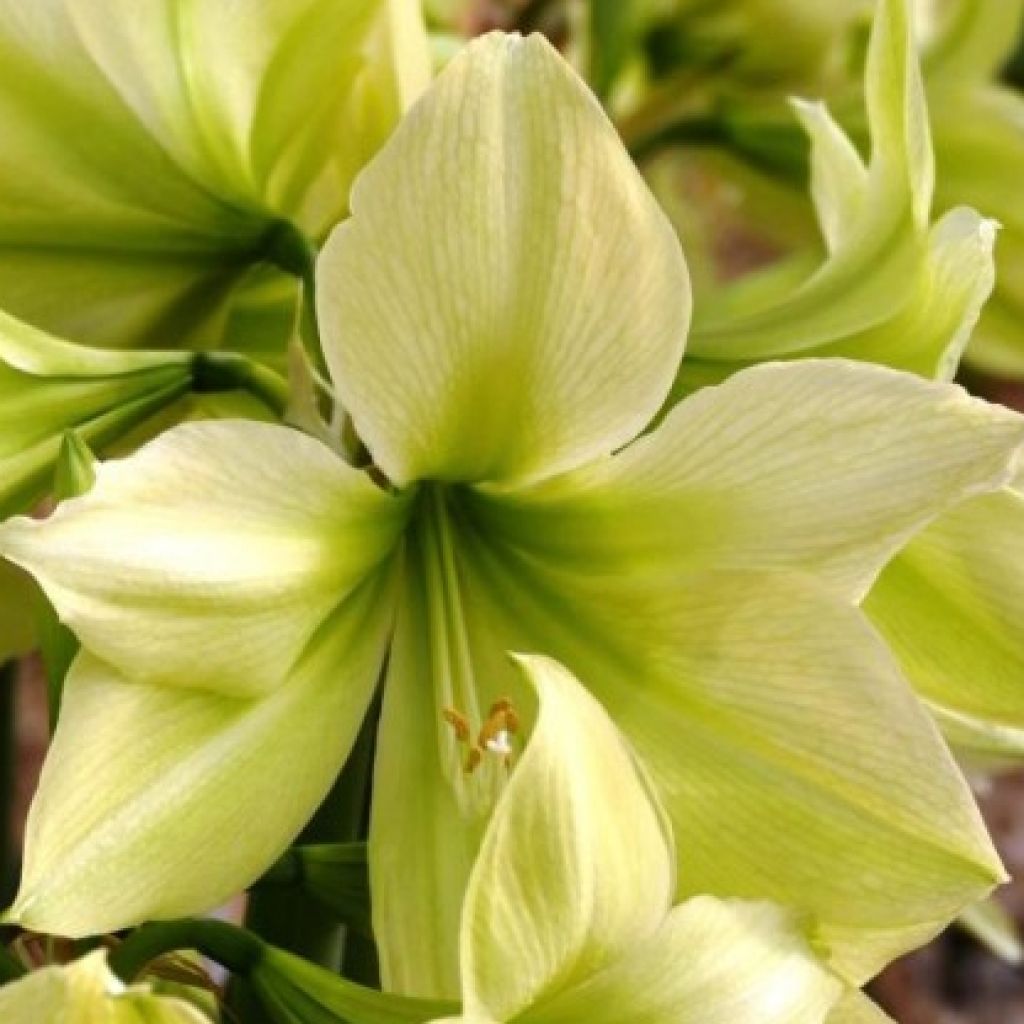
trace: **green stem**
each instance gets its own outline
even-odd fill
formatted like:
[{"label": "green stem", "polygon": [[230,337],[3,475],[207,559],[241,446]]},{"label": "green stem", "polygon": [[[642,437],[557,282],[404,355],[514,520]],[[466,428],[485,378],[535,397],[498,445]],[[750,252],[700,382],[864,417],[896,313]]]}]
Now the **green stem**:
[{"label": "green stem", "polygon": [[271,409],[277,416],[282,417],[285,413],[289,399],[287,383],[281,376],[269,368],[243,355],[229,352],[199,352],[194,355],[192,365],[192,390],[198,393],[206,393],[237,389],[248,391]]},{"label": "green stem", "polygon": [[[245,926],[270,944],[293,953],[334,972],[341,972],[369,986],[377,981],[376,952],[371,940],[349,931],[338,920],[335,912],[325,907],[322,902],[303,891],[301,878],[292,885],[255,888],[250,894]],[[346,843],[365,838],[366,833],[378,708],[375,703],[367,715],[345,767],[332,790],[298,840],[299,844]],[[265,1024],[269,1019],[247,984],[234,984],[229,996],[230,1006],[246,1024]]]},{"label": "green stem", "polygon": [[0,905],[6,905],[12,895],[15,882],[15,862],[13,838],[13,804],[17,762],[16,703],[15,679],[18,665],[12,661],[0,666]]},{"label": "green stem", "polygon": [[302,304],[300,330],[303,341],[316,367],[323,373],[326,369],[320,339],[320,332],[316,304],[316,264],[319,253],[314,243],[289,221],[281,220],[273,224],[264,237],[262,245],[262,254],[266,260],[300,281]]},{"label": "green stem", "polygon": [[0,985],[19,979],[27,973],[27,969],[23,965],[5,945],[0,944]]},{"label": "green stem", "polygon": [[127,983],[137,978],[148,964],[163,955],[182,950],[196,950],[204,956],[217,962],[237,976],[246,977],[258,966],[264,956],[265,946],[256,936],[245,930],[216,920],[184,919],[184,920],[147,924],[136,930],[109,954],[109,966],[114,973]]}]

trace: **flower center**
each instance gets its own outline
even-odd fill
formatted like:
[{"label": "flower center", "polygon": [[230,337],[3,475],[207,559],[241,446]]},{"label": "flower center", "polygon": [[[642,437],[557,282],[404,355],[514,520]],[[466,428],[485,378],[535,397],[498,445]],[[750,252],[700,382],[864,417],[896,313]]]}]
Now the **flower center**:
[{"label": "flower center", "polygon": [[472,775],[489,753],[502,760],[507,772],[511,772],[513,761],[513,737],[518,733],[521,719],[509,699],[503,698],[492,705],[487,718],[480,729],[474,743],[469,719],[460,711],[450,708],[443,709],[442,717],[453,728],[456,741],[468,751],[465,760],[465,772]]},{"label": "flower center", "polygon": [[[442,770],[463,812],[486,815],[502,789],[507,773],[499,769],[511,762],[512,738],[519,725],[518,715],[508,700],[498,700],[488,707],[479,685],[466,618],[464,578],[460,572],[455,532],[446,487],[426,484],[416,520],[417,544],[424,588],[426,622],[429,644],[430,669],[437,712],[438,744]],[[474,740],[471,723],[483,722]]]}]

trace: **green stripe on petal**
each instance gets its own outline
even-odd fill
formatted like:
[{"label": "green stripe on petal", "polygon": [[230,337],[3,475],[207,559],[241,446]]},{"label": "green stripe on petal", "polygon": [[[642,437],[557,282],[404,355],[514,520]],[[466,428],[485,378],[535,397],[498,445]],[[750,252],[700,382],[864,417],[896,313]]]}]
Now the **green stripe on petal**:
[{"label": "green stripe on petal", "polygon": [[402,591],[390,653],[377,744],[369,852],[374,931],[385,989],[408,995],[453,998],[459,993],[458,942],[460,906],[485,825],[505,776],[502,766],[486,763],[470,778],[464,771],[469,751],[442,716],[449,709],[464,715],[474,731],[481,726],[490,702],[506,696],[525,708],[527,695],[502,648],[491,642],[476,594],[468,590],[463,553],[442,497],[427,489],[406,541]]},{"label": "green stripe on petal", "polygon": [[170,431],[126,459],[100,464],[95,485],[86,496],[63,503],[48,520],[14,519],[0,528],[0,554],[31,571],[86,649],[132,678],[175,686],[204,688],[225,694],[250,695],[273,689],[285,676],[319,626],[351,591],[393,551],[407,516],[408,500],[389,496],[319,442],[287,428],[242,420],[186,424]]},{"label": "green stripe on petal", "polygon": [[353,593],[324,625],[301,660],[272,692],[251,700],[127,679],[89,654],[80,654],[67,679],[61,717],[29,816],[21,889],[7,919],[32,930],[77,937],[113,931],[151,919],[167,919],[211,909],[256,879],[296,836],[328,791],[347,756],[378,679],[393,618],[393,573],[383,572]]},{"label": "green stripe on petal", "polygon": [[415,479],[510,480],[550,475],[616,449],[643,428],[663,402],[683,350],[690,305],[685,263],[673,232],[597,103],[566,62],[539,35],[524,39],[493,34],[472,43],[456,57],[353,188],[353,217],[334,231],[319,261],[318,302],[327,358],[341,398],[380,468],[397,484]]}]

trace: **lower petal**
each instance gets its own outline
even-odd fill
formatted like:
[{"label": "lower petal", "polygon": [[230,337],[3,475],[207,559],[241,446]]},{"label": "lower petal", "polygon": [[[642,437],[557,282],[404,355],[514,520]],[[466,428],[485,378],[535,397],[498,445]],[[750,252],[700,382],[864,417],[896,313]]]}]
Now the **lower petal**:
[{"label": "lower petal", "polygon": [[77,937],[108,932],[152,919],[165,919],[208,910],[252,882],[294,838],[326,794],[347,755],[378,679],[393,613],[393,577],[386,573],[374,577],[348,598],[322,628],[287,680],[264,697],[247,699],[131,681],[91,655],[81,654],[68,678],[60,722],[30,814],[21,890],[6,919],[36,931]]},{"label": "lower petal", "polygon": [[841,991],[841,983],[822,966],[788,915],[771,905],[722,901],[703,895],[677,907],[658,932],[636,945],[628,956],[589,983],[523,1017],[530,1024],[617,1024],[628,1020],[632,1024],[821,1024]]},{"label": "lower petal", "polygon": [[965,781],[929,717],[860,613],[800,577],[778,574],[709,574],[677,578],[669,588],[607,576],[561,573],[544,563],[507,552],[499,556],[480,547],[473,549],[474,601],[495,648],[544,651],[588,683],[647,762],[673,822],[678,843],[680,893],[768,900],[798,909],[815,921],[818,938],[849,981],[859,984],[892,958],[920,944],[1004,876]]}]

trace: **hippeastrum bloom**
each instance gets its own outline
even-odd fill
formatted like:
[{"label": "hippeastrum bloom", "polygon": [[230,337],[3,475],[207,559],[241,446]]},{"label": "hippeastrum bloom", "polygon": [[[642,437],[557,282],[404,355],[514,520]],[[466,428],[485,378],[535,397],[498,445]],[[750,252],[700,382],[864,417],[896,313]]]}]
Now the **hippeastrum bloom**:
[{"label": "hippeastrum bloom", "polygon": [[872,148],[868,165],[822,103],[794,102],[796,112],[810,138],[811,195],[828,255],[821,264],[808,266],[805,253],[713,293],[697,307],[694,328],[674,394],[678,396],[756,361],[836,354],[876,362],[930,376],[951,378],[994,281],[993,259],[996,225],[968,208],[943,205],[944,215],[931,224],[935,173],[926,102],[907,0],[879,0],[865,68],[866,115]]},{"label": "hippeastrum bloom", "polygon": [[105,951],[97,951],[69,965],[44,968],[0,988],[0,1018],[7,1024],[55,1024],[60,1021],[69,1024],[210,1024],[209,1019],[189,1003],[179,999],[155,994],[145,985],[127,987],[108,969]]},{"label": "hippeastrum bloom", "polygon": [[943,209],[966,201],[998,219],[1003,229],[997,249],[997,273],[994,297],[986,308],[967,353],[970,363],[999,375],[1024,376],[1024,330],[1020,327],[1024,308],[1024,220],[1019,199],[1019,183],[1024,172],[1024,99],[1018,92],[999,83],[998,75],[1014,53],[1024,22],[1024,4],[1019,0],[958,0],[945,6],[945,20],[938,25],[925,53],[925,72],[930,104],[937,115],[933,123],[938,171],[938,203]]},{"label": "hippeastrum bloom", "polygon": [[676,855],[669,823],[639,763],[601,706],[561,665],[533,656],[517,659],[538,694],[539,708],[531,739],[489,821],[471,873],[461,913],[460,950],[462,1013],[447,1023],[600,1024],[822,1024],[843,986],[819,961],[786,913],[768,904],[724,901],[701,895],[674,906]]},{"label": "hippeastrum bloom", "polygon": [[231,292],[261,260],[287,263],[298,256],[277,251],[291,235],[280,228],[283,220],[316,243],[346,213],[351,182],[427,81],[428,52],[417,0],[253,0],[230,4],[180,0],[33,0],[1,0],[0,10],[0,118],[5,126],[0,178],[0,306],[30,322],[67,337],[108,345],[216,342]]},{"label": "hippeastrum bloom", "polygon": [[284,427],[243,421],[185,424],[124,459],[100,465],[94,487],[43,522],[17,518],[0,528],[0,553],[31,571],[82,643],[29,823],[22,888],[7,918],[47,932],[81,935],[206,908],[255,878],[296,834],[336,778],[386,662],[370,849],[376,935],[389,990],[441,998],[459,993],[458,910],[503,774],[515,722],[532,720],[532,699],[503,652],[529,649],[556,657],[593,690],[646,761],[682,844],[678,894],[767,899],[806,913],[819,949],[854,983],[934,931],[1003,876],[962,776],[880,640],[853,606],[897,549],[946,507],[1007,481],[1024,435],[1022,419],[946,384],[840,359],[757,366],[681,402],[654,431],[634,440],[664,405],[684,345],[689,309],[685,263],[674,235],[592,96],[548,43],[493,34],[473,43],[453,62],[355,184],[352,217],[334,232],[319,262],[319,311],[332,378],[374,465],[355,469],[318,440]]}]

